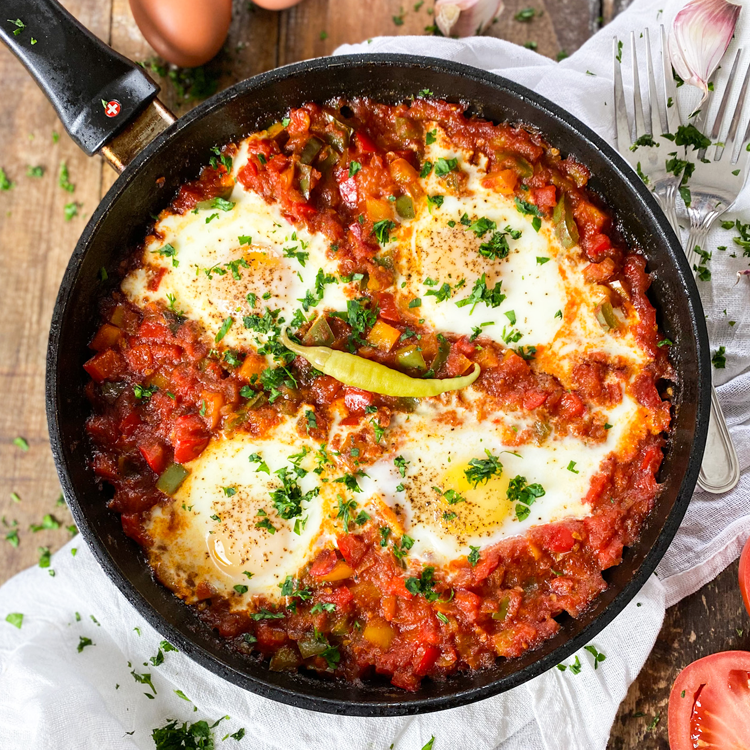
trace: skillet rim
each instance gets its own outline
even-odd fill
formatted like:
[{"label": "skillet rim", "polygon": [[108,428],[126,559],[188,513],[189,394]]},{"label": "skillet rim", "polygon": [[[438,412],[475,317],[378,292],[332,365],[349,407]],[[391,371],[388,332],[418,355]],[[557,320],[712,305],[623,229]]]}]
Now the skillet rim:
[{"label": "skillet rim", "polygon": [[[393,53],[368,53],[312,59],[283,66],[239,82],[210,98],[183,116],[142,150],[108,191],[92,215],[77,244],[63,276],[53,312],[46,362],[46,406],[51,447],[61,486],[76,523],[99,565],[141,616],[195,662],[233,684],[257,694],[293,706],[322,712],[373,717],[417,714],[463,706],[512,689],[554,667],[582,647],[612,621],[637,594],[654,571],[676,533],[696,485],[707,434],[710,403],[710,371],[708,338],[697,286],[678,241],[654,197],[621,156],[592,129],[554,103],[515,82],[479,68],[439,58]],[[251,94],[253,90],[313,70],[323,69],[335,75],[336,69],[360,66],[423,69],[453,74],[496,88],[557,120],[576,132],[579,142],[601,152],[616,179],[625,183],[637,194],[657,232],[657,240],[666,245],[666,254],[686,291],[693,335],[696,339],[698,398],[695,429],[686,469],[673,504],[651,548],[645,553],[642,563],[605,609],[577,634],[534,662],[487,685],[455,691],[449,695],[403,700],[343,700],[325,697],[325,683],[321,683],[319,696],[276,685],[236,670],[194,642],[159,614],[123,572],[87,520],[68,472],[58,417],[58,380],[57,365],[61,330],[78,274],[90,243],[109,210],[138,175],[140,168],[184,129],[234,99]]]}]

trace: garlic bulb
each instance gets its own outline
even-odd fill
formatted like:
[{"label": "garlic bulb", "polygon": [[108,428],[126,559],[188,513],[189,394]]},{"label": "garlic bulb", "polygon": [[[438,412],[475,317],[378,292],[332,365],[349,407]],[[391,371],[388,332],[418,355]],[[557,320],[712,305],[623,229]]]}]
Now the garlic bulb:
[{"label": "garlic bulb", "polygon": [[708,95],[708,82],[723,56],[731,40],[742,7],[727,0],[690,0],[676,16],[669,34],[669,53],[672,64],[677,73],[685,82],[697,87],[703,91],[702,103]]},{"label": "garlic bulb", "polygon": [[492,21],[496,17],[502,12],[503,6],[502,0],[436,0],[434,10],[436,24],[444,36],[452,36],[463,37],[481,34]]}]

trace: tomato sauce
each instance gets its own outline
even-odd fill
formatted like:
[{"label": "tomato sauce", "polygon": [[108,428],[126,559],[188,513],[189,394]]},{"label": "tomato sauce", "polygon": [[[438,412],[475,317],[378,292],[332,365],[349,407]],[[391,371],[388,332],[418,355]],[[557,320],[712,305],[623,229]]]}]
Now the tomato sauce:
[{"label": "tomato sauce", "polygon": [[[409,369],[382,340],[411,331],[421,335],[421,354],[438,378],[462,375],[477,362],[483,369],[476,386],[485,393],[489,409],[516,410],[534,415],[534,430],[604,440],[607,428],[588,407],[618,403],[622,392],[607,379],[611,365],[594,357],[576,366],[571,389],[535,367],[534,362],[499,344],[431,331],[392,294],[393,270],[373,260],[380,247],[373,234],[376,223],[391,216],[390,196],[423,197],[418,180],[426,122],[439,121],[454,143],[487,160],[488,184],[504,193],[519,195],[549,218],[564,196],[579,245],[589,261],[588,278],[604,285],[616,279],[640,315],[636,338],[653,359],[632,388],[634,399],[650,409],[660,430],[669,430],[670,407],[656,388],[671,373],[664,348],[659,348],[655,312],[647,296],[649,281],[643,257],[630,251],[615,229],[610,213],[586,187],[590,172],[572,157],[564,158],[533,129],[466,118],[458,105],[420,98],[394,107],[361,99],[303,106],[250,142],[250,158],[236,177],[246,188],[280,205],[290,222],[327,236],[342,274],[363,274],[362,296],[368,301],[374,325],[356,353],[399,370]],[[324,549],[298,574],[299,586],[311,595],[295,600],[282,619],[259,619],[230,609],[229,602],[204,586],[197,592],[201,617],[242,652],[256,651],[270,658],[271,669],[307,668],[349,679],[386,674],[396,686],[415,691],[423,678],[442,679],[455,672],[491,666],[498,657],[514,658],[538,646],[559,629],[558,615],[579,616],[606,587],[601,571],[620,562],[624,546],[632,545],[660,490],[655,477],[661,463],[664,437],[648,437],[617,462],[608,459],[592,481],[586,499],[593,512],[585,519],[541,526],[484,550],[475,566],[465,559],[418,580],[373,523],[338,537],[337,548]],[[288,365],[296,384],[281,383],[272,403],[259,380],[267,362],[254,351],[217,353],[199,326],[158,304],[136,309],[119,290],[101,302],[102,324],[90,345],[94,354],[84,366],[91,379],[86,388],[93,412],[87,423],[95,474],[114,488],[110,509],[121,514],[124,531],[147,549],[152,543],[141,521],[152,507],[172,501],[156,484],[167,468],[197,458],[213,436],[243,430],[260,437],[303,404],[315,408],[316,426],[298,423],[300,434],[326,443],[334,411],[346,413],[345,424],[362,426],[356,437],[360,463],[375,461],[384,450],[372,434],[373,409],[383,429],[394,412],[413,410],[414,400],[382,396],[343,385],[297,358]],[[170,210],[184,214],[202,201],[224,194],[234,179],[218,160],[178,192]],[[342,318],[328,317],[333,348],[346,349],[353,329]],[[334,652],[318,649],[311,631],[335,646]],[[353,159],[361,166],[355,182],[349,174]],[[258,602],[259,606],[278,611],[277,602]]]}]

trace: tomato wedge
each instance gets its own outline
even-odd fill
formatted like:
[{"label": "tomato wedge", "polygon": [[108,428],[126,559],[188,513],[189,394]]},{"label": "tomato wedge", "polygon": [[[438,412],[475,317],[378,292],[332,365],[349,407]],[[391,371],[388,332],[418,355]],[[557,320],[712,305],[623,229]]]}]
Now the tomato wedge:
[{"label": "tomato wedge", "polygon": [[745,606],[750,615],[750,538],[748,538],[740,558],[739,571],[739,581],[740,589]]},{"label": "tomato wedge", "polygon": [[669,743],[672,750],[750,750],[750,652],[736,651],[727,651],[699,659],[686,667],[677,677],[669,697],[668,723]]}]

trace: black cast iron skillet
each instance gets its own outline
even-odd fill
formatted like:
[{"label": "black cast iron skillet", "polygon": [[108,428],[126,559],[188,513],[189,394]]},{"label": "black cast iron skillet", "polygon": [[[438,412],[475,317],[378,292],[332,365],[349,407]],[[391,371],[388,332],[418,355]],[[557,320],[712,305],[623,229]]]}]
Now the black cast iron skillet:
[{"label": "black cast iron skillet", "polygon": [[[515,687],[556,665],[594,638],[640,590],[665,552],[685,512],[699,472],[708,422],[710,373],[707,334],[697,288],[676,238],[648,190],[613,149],[578,120],[528,89],[475,68],[431,58],[402,55],[360,55],[313,60],[281,68],[233,85],[175,122],[154,98],[158,88],[136,67],[91,36],[53,0],[0,0],[1,19],[21,19],[28,28],[14,37],[12,25],[0,23],[0,35],[42,85],[72,136],[90,154],[100,151],[123,172],[88,222],[67,267],[54,310],[48,348],[46,395],[51,444],[64,493],[80,531],[108,576],[147,621],[191,658],[232,683],[263,696],[308,709],[352,715],[381,716],[425,712],[465,705]],[[415,694],[375,681],[355,685],[299,674],[270,672],[264,663],[236,654],[167,589],[154,580],[141,549],[123,533],[118,515],[107,510],[108,496],[90,470],[84,423],[90,409],[83,393],[86,378],[81,364],[89,357],[88,343],[97,326],[97,300],[108,291],[100,279],[100,268],[113,270],[128,249],[139,242],[152,214],[165,207],[182,183],[195,178],[213,146],[235,140],[282,117],[288,108],[341,95],[397,102],[425,89],[446,100],[463,102],[479,117],[533,124],[564,154],[572,153],[593,171],[591,186],[613,208],[623,234],[645,253],[653,282],[650,292],[663,332],[676,343],[670,350],[677,376],[674,388],[674,423],[660,475],[663,489],[637,543],[625,552],[622,564],[604,573],[610,587],[581,618],[561,617],[561,631],[540,648],[514,660],[499,660],[493,668],[436,682],[426,680]],[[119,113],[109,118],[104,109],[113,100],[119,102]],[[158,131],[163,131],[126,165],[130,157]]]}]

